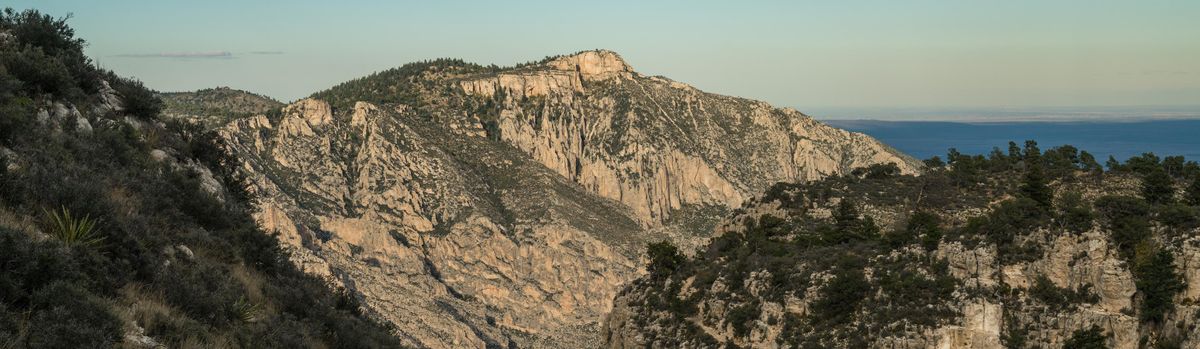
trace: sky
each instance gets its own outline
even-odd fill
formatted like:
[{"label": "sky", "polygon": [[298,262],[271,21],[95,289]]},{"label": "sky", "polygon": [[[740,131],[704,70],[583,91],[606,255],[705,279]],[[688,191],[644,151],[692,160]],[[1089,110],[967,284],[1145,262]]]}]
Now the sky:
[{"label": "sky", "polygon": [[251,1],[130,1],[6,0],[2,6],[37,9],[56,16],[73,14],[70,23],[89,44],[86,52],[103,67],[140,79],[159,91],[179,91],[225,86],[261,93],[287,102],[347,80],[414,61],[444,57],[502,66],[600,47],[616,51],[641,74],[665,76],[710,92],[757,99],[805,111],[888,110],[1066,107],[1077,108],[1155,106],[1197,111],[1200,97],[1200,1],[609,1]]}]

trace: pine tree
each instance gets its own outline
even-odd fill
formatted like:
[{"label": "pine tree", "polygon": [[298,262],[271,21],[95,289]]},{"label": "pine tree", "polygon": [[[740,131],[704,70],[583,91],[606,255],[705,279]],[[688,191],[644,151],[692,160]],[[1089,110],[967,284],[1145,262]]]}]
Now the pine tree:
[{"label": "pine tree", "polygon": [[1185,196],[1185,202],[1190,205],[1196,206],[1200,206],[1200,174],[1194,178],[1194,179],[1190,186],[1187,189]]},{"label": "pine tree", "polygon": [[1062,349],[1103,349],[1108,348],[1106,344],[1108,337],[1099,326],[1094,325],[1087,330],[1076,330],[1073,334],[1063,345]]},{"label": "pine tree", "polygon": [[1157,167],[1150,171],[1143,179],[1141,190],[1143,196],[1146,201],[1152,204],[1165,204],[1169,203],[1173,200],[1174,194],[1173,180],[1161,167]]},{"label": "pine tree", "polygon": [[1039,161],[1030,161],[1026,170],[1020,190],[1023,195],[1035,201],[1044,209],[1048,209],[1052,207],[1053,203],[1053,190],[1047,185],[1046,177]]},{"label": "pine tree", "polygon": [[1144,295],[1144,299],[1141,305],[1141,312],[1140,316],[1143,321],[1159,322],[1167,311],[1174,307],[1173,298],[1177,293],[1183,290],[1185,285],[1180,276],[1175,272],[1174,258],[1172,254],[1164,250],[1159,250],[1155,252],[1147,252],[1145,256],[1136,259],[1134,268],[1135,284],[1137,291]]},{"label": "pine tree", "polygon": [[1124,166],[1114,157],[1111,154],[1105,164],[1109,171],[1115,171],[1119,172],[1124,170]]}]

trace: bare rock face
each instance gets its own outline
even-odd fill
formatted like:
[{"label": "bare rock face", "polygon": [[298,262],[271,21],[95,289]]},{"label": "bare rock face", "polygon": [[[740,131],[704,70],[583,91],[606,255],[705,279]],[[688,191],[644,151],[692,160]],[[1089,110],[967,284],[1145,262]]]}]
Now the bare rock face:
[{"label": "bare rock face", "polygon": [[659,224],[684,207],[713,205],[737,208],[747,197],[778,181],[805,181],[848,172],[854,168],[883,163],[896,163],[904,173],[915,173],[921,166],[914,160],[866,136],[832,128],[794,110],[774,108],[765,103],[705,93],[670,80],[638,75],[612,51],[588,51],[574,55],[554,58],[544,64],[552,69],[526,69],[478,79],[462,78],[459,86],[469,95],[490,99],[495,106],[490,115],[473,115],[493,125],[490,134],[526,152],[540,163],[603,197],[617,200],[634,209],[644,221]]},{"label": "bare rock face", "polygon": [[555,58],[547,62],[546,65],[558,70],[573,71],[578,72],[583,79],[596,79],[617,74],[633,72],[633,69],[615,52],[604,50],[596,50],[592,51],[585,51],[572,55]]},{"label": "bare rock face", "polygon": [[[241,159],[258,199],[256,219],[291,251],[291,260],[302,269],[362,298],[369,313],[396,325],[398,334],[414,346],[438,348],[485,347],[586,347],[600,340],[600,320],[612,309],[618,290],[642,273],[645,243],[667,239],[692,247],[707,237],[717,217],[775,181],[815,179],[889,161],[905,172],[919,171],[917,162],[867,137],[827,127],[794,110],[774,108],[764,103],[708,94],[669,80],[638,75],[617,54],[607,51],[588,51],[517,68],[499,69],[460,64],[408,67],[338,86],[313,97],[283,107],[279,117],[255,116],[234,120],[220,130],[231,153]],[[370,91],[389,91],[393,94],[371,95]]]},{"label": "bare rock face", "polygon": [[[292,260],[303,269],[359,294],[373,313],[395,324],[413,345],[445,348],[537,343],[544,338],[586,338],[588,334],[573,327],[585,327],[606,313],[618,287],[636,274],[636,253],[615,241],[639,241],[642,229],[622,206],[600,199],[578,200],[589,195],[512,150],[475,149],[496,146],[479,137],[456,142],[451,135],[429,125],[414,128],[403,120],[416,117],[360,102],[349,116],[330,117],[328,105],[311,99],[289,106],[276,128],[264,117],[238,120],[222,130],[233,152],[243,158],[260,200],[258,218],[264,228],[275,233],[292,252]],[[506,172],[505,179],[481,178],[481,172]],[[456,157],[455,151],[472,151],[472,156]],[[601,241],[600,230],[613,237]]]}]

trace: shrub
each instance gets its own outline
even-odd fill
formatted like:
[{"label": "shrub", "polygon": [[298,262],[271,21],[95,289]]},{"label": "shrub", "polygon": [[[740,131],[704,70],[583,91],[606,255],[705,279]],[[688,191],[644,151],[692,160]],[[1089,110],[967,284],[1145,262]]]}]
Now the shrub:
[{"label": "shrub", "polygon": [[726,316],[726,320],[732,327],[736,336],[743,337],[747,336],[750,332],[751,326],[761,315],[761,310],[760,305],[756,302],[752,302],[733,307]]},{"label": "shrub", "polygon": [[1178,204],[1162,206],[1158,211],[1157,220],[1167,226],[1182,231],[1188,231],[1195,228],[1200,227],[1200,210],[1191,206]]},{"label": "shrub", "polygon": [[901,172],[898,166],[894,163],[887,163],[885,164],[873,164],[867,167],[854,168],[851,172],[852,175],[857,177],[869,179],[885,179],[899,175]]},{"label": "shrub", "polygon": [[1184,199],[1187,204],[1195,206],[1200,206],[1200,175],[1196,175],[1192,182],[1188,187],[1186,191]]},{"label": "shrub", "polygon": [[1077,192],[1067,192],[1062,195],[1058,205],[1059,211],[1058,213],[1062,228],[1070,232],[1077,233],[1082,233],[1091,229],[1094,225],[1095,214],[1089,206],[1084,203],[1081,195]]},{"label": "shrub", "polygon": [[163,103],[159,97],[152,91],[144,86],[141,81],[120,77],[110,72],[107,74],[110,85],[120,96],[124,112],[146,120],[156,119],[161,112],[163,107]]},{"label": "shrub", "polygon": [[822,297],[812,303],[812,313],[817,323],[822,323],[828,325],[838,325],[848,323],[854,316],[859,304],[870,290],[870,285],[866,280],[862,269],[857,267],[844,265],[838,268],[832,280],[822,290]]},{"label": "shrub", "polygon": [[1099,326],[1093,324],[1089,329],[1083,330],[1076,330],[1068,340],[1063,345],[1062,349],[1103,349],[1108,348],[1106,344],[1108,337]]},{"label": "shrub", "polygon": [[873,240],[878,236],[879,230],[872,217],[862,217],[855,203],[847,198],[843,198],[839,203],[833,214],[834,222],[834,228],[825,230],[823,239],[826,243],[833,244],[842,244],[855,241],[862,241]]},{"label": "shrub", "polygon": [[1053,282],[1043,275],[1039,275],[1036,279],[1034,285],[1030,290],[1030,295],[1034,298],[1040,300],[1051,308],[1060,311],[1068,307],[1085,303],[1091,304],[1099,301],[1099,296],[1091,291],[1090,287],[1083,287],[1078,290],[1074,290],[1058,287]]},{"label": "shrub", "polygon": [[919,239],[925,249],[930,250],[936,249],[938,243],[943,235],[940,226],[940,218],[935,214],[925,211],[919,211],[912,214],[908,219],[903,229],[892,232],[885,237],[889,245],[893,247],[897,247],[905,245]]},{"label": "shrub", "polygon": [[50,236],[70,246],[94,247],[103,243],[104,238],[96,228],[98,222],[86,215],[82,217],[73,216],[67,208],[63,207],[61,212],[55,211],[44,211],[46,218],[46,230]]},{"label": "shrub", "polygon": [[0,303],[21,304],[28,304],[33,291],[43,288],[56,280],[74,280],[80,276],[77,265],[51,243],[33,241],[23,233],[0,226],[0,264],[4,269],[0,276]]},{"label": "shrub", "polygon": [[663,241],[649,244],[647,249],[648,251],[649,263],[647,270],[650,274],[656,278],[663,278],[670,275],[674,271],[685,261],[684,257],[679,253],[678,248],[668,241]]},{"label": "shrub", "polygon": [[119,340],[122,326],[121,321],[109,311],[108,306],[78,286],[70,283],[60,281],[51,284],[38,291],[34,298],[33,307],[40,310],[31,317],[27,341],[30,348],[110,348]]},{"label": "shrub", "polygon": [[1168,252],[1164,250],[1147,251],[1145,256],[1140,256],[1134,267],[1135,283],[1138,290],[1143,296],[1140,309],[1140,318],[1144,321],[1157,323],[1161,321],[1164,314],[1174,307],[1172,300],[1175,294],[1183,290],[1185,285],[1175,270],[1174,257]]},{"label": "shrub", "polygon": [[1094,204],[1108,222],[1110,235],[1116,244],[1122,256],[1127,260],[1132,259],[1134,247],[1150,236],[1150,224],[1149,220],[1150,206],[1142,199],[1130,197],[1109,195],[1097,199]]},{"label": "shrub", "polygon": [[1169,203],[1173,200],[1175,192],[1173,185],[1173,179],[1168,175],[1166,171],[1156,167],[1143,177],[1141,188],[1141,192],[1145,200],[1152,204],[1165,204]]},{"label": "shrub", "polygon": [[179,308],[192,317],[212,326],[221,326],[240,318],[238,302],[244,299],[245,295],[225,269],[220,266],[198,261],[198,263],[174,263],[161,271],[156,283],[165,290],[164,295],[169,303]]}]

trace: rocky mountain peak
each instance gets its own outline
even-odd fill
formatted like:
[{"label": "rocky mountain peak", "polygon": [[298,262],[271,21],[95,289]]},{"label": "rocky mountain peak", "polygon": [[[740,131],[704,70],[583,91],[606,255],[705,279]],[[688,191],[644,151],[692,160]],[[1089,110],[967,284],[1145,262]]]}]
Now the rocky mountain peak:
[{"label": "rocky mountain peak", "polygon": [[308,122],[310,126],[315,126],[325,124],[332,120],[332,113],[331,106],[327,102],[320,100],[310,98],[306,98],[293,103],[283,108],[283,113],[287,115],[295,115],[299,116]]},{"label": "rocky mountain peak", "polygon": [[604,77],[616,73],[626,73],[633,72],[633,68],[623,60],[620,55],[612,51],[600,49],[594,50],[584,51],[570,55],[563,56],[552,59],[545,64],[555,69],[579,72],[585,79]]},{"label": "rocky mountain peak", "polygon": [[232,155],[246,162],[245,174],[260,197],[255,214],[265,231],[276,231],[300,268],[361,296],[367,308],[393,324],[411,345],[436,348],[469,347],[580,347],[599,340],[598,325],[622,286],[638,277],[646,242],[668,240],[691,251],[710,238],[715,219],[778,182],[803,182],[848,173],[860,167],[891,163],[902,173],[919,173],[920,163],[866,136],[829,127],[793,110],[777,109],[763,102],[707,93],[664,78],[638,75],[616,52],[596,50],[555,57],[534,64],[502,69],[449,60],[411,64],[343,84],[283,107],[277,126],[263,118],[238,120],[222,130]]}]

